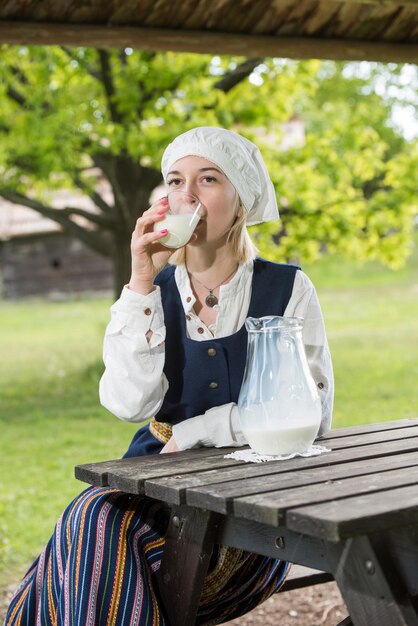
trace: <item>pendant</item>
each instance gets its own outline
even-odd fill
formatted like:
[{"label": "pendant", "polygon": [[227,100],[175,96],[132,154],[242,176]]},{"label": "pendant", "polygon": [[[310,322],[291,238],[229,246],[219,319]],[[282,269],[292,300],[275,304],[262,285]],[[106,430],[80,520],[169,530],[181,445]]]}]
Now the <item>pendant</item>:
[{"label": "pendant", "polygon": [[217,303],[218,305],[218,299],[211,291],[208,296],[205,299],[205,303],[206,303],[208,307],[213,308]]}]

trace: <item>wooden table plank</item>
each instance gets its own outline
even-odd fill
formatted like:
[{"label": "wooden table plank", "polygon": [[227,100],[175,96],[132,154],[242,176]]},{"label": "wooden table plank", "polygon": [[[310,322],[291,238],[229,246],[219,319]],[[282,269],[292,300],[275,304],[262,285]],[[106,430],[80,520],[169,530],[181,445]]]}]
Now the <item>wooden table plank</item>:
[{"label": "wooden table plank", "polygon": [[[227,448],[221,449],[213,448],[207,449],[202,448],[198,449],[152,456],[148,456],[132,457],[124,459],[118,459],[94,463],[78,465],[75,468],[75,477],[80,480],[96,486],[109,486],[109,474],[113,474],[115,471],[123,475],[124,471],[129,475],[135,472],[142,477],[146,478],[150,476],[161,476],[173,474],[173,455],[175,455],[175,465],[184,468],[182,471],[187,472],[189,467],[194,472],[194,468],[199,466],[199,460],[208,458],[208,452],[210,457],[214,461],[214,467],[219,460],[221,466],[236,464],[242,464],[242,462],[223,459],[226,454],[235,450],[235,448]],[[193,465],[196,460],[197,466]]]},{"label": "wooden table plank", "polygon": [[[176,456],[171,458],[171,463],[162,465],[158,463],[149,463],[147,467],[143,467],[139,472],[136,466],[131,467],[117,468],[108,472],[108,485],[128,493],[143,495],[145,494],[145,482],[149,479],[164,476],[173,476],[173,472],[188,473],[197,472],[210,469],[218,469],[227,468],[232,464],[239,464],[243,466],[244,462],[224,458],[224,454],[211,454],[209,455],[202,450],[202,454],[198,455],[192,459],[186,457],[182,459],[177,458],[179,453],[172,453]],[[164,458],[169,454],[163,454]]]},{"label": "wooden table plank", "polygon": [[[332,501],[343,507],[345,498],[352,496],[360,497],[364,494],[378,492],[381,499],[386,497],[385,491],[404,485],[415,485],[418,480],[418,466],[415,466],[348,478],[311,485],[240,498],[233,499],[233,511],[235,515],[277,526],[281,524],[287,525],[288,517],[291,509],[302,506],[311,507],[309,506]],[[366,519],[373,514],[372,504],[368,505],[367,497],[363,496],[361,514]],[[210,504],[210,509],[214,508]]]},{"label": "wooden table plank", "polygon": [[416,424],[411,426],[397,429],[378,430],[373,432],[368,432],[362,433],[361,431],[356,434],[348,434],[345,436],[332,436],[333,431],[330,432],[328,437],[320,441],[324,445],[333,449],[333,450],[342,448],[346,449],[353,446],[362,446],[374,443],[387,441],[404,440],[418,435],[418,425]]},{"label": "wooden table plank", "polygon": [[[350,463],[358,459],[375,459],[389,455],[401,455],[410,452],[418,451],[418,437],[404,440],[398,440],[373,444],[366,447],[349,448],[348,450],[340,449],[315,457],[302,458],[300,457],[283,461],[271,462],[259,464],[235,464],[222,469],[221,479],[222,483],[236,480],[246,481],[251,477],[268,476],[293,471],[302,471],[308,468],[317,468],[326,467],[341,463]],[[216,484],[220,482],[220,474],[214,468],[206,471],[184,474],[176,471],[175,476],[153,477],[148,479],[145,486],[145,494],[171,503],[180,504],[186,503],[186,490],[206,485]]]},{"label": "wooden table plank", "polygon": [[[201,508],[208,508],[223,514],[232,513],[239,516],[276,525],[281,521],[282,517],[276,518],[272,511],[277,504],[277,498],[280,493],[280,500],[293,489],[300,491],[301,496],[308,505],[311,501],[309,494],[314,498],[318,498],[319,488],[333,481],[354,477],[358,480],[363,479],[366,483],[373,481],[377,472],[381,473],[383,478],[386,473],[396,469],[402,470],[411,469],[411,475],[418,470],[418,454],[414,452],[407,455],[399,455],[397,459],[385,457],[368,459],[351,463],[344,463],[332,466],[316,467],[305,470],[287,472],[279,475],[276,474],[252,478],[249,474],[246,480],[240,480],[225,482],[188,489],[186,493],[186,501],[189,506],[197,506]],[[264,516],[266,512],[268,520]]]},{"label": "wooden table plank", "polygon": [[[397,487],[380,492],[364,495],[359,495],[341,500],[330,501],[315,505],[295,508],[287,513],[286,520],[287,527],[298,532],[335,542],[354,536],[418,524],[418,489],[416,485]],[[367,510],[367,515],[364,514],[363,510]]]},{"label": "wooden table plank", "polygon": [[370,433],[414,426],[418,425],[418,417],[416,418],[408,418],[397,420],[360,425],[333,429],[324,435],[321,439],[325,441],[330,438],[350,436],[354,434]]}]

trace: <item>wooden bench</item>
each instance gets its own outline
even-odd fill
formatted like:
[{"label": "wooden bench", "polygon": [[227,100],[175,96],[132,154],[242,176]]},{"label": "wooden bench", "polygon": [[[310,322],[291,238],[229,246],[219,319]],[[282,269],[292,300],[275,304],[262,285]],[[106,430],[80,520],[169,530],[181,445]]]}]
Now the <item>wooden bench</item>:
[{"label": "wooden bench", "polygon": [[332,575],[328,573],[297,565],[293,565],[290,572],[280,590],[280,593],[302,588],[334,581],[334,579]]}]

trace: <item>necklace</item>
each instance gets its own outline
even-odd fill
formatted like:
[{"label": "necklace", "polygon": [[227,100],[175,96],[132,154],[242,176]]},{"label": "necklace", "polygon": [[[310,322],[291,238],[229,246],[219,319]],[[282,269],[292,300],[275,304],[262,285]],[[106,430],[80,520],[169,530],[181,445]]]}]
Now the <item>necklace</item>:
[{"label": "necklace", "polygon": [[237,269],[234,269],[232,273],[225,278],[221,283],[212,288],[208,287],[202,283],[196,278],[191,276],[195,281],[209,291],[209,295],[205,297],[205,302],[208,307],[212,308],[218,303],[218,299],[213,293],[214,290],[221,286],[225,283],[236,273]]}]

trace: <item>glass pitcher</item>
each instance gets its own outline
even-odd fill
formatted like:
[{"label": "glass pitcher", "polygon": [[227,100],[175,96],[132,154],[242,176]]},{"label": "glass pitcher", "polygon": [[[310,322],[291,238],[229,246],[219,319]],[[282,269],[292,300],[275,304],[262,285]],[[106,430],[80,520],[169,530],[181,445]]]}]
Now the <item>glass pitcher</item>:
[{"label": "glass pitcher", "polygon": [[252,449],[261,454],[274,455],[286,455],[307,450],[313,442],[318,432],[321,420],[321,404],[315,383],[310,372],[302,339],[303,318],[267,316],[259,318],[247,318],[245,323],[248,334],[248,345],[247,358],[243,380],[238,400],[238,409],[242,431]]}]

